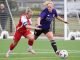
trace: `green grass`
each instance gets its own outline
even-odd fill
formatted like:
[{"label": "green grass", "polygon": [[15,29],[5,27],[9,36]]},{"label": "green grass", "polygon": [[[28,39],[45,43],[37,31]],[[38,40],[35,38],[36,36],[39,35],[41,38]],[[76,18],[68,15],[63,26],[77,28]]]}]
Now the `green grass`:
[{"label": "green grass", "polygon": [[[47,40],[40,39],[42,40],[38,39],[37,42],[36,40],[33,47],[34,49],[37,53],[36,55],[31,54],[27,52],[28,45],[27,44],[27,40],[25,39],[21,39],[21,40],[14,50],[14,52],[12,52],[17,54],[12,54],[8,57],[10,58],[5,58],[5,54],[7,51],[11,42],[13,41],[9,39],[10,40],[5,39],[7,40],[0,40],[0,60],[63,60],[61,59],[55,55],[55,52],[54,54],[52,47],[51,49],[50,42]],[[73,42],[72,40],[68,41],[58,40],[56,41],[59,49],[64,49],[68,51],[69,52],[69,56],[67,60],[80,60],[80,41],[74,40]]]}]

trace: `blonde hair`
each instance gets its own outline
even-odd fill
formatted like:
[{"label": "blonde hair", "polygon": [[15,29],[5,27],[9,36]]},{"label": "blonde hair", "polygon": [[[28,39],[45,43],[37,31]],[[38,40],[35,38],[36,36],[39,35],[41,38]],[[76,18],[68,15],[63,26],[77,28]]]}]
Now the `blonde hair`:
[{"label": "blonde hair", "polygon": [[52,4],[53,6],[53,2],[50,0],[48,1],[46,1],[42,4],[46,6],[49,4]]},{"label": "blonde hair", "polygon": [[27,7],[25,11],[26,13],[30,13],[33,14],[32,10],[30,9],[32,8]]}]

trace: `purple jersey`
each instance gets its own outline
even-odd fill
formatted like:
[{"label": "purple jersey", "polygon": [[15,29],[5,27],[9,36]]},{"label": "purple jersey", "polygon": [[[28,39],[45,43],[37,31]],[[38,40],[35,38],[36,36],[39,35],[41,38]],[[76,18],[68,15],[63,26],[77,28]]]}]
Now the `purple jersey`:
[{"label": "purple jersey", "polygon": [[49,29],[50,27],[50,23],[51,25],[52,19],[53,21],[56,16],[57,18],[57,13],[55,9],[51,10],[53,11],[51,12],[50,13],[46,7],[41,13],[40,15],[41,19],[40,24],[42,25],[38,27],[41,27],[39,28],[45,29]]}]

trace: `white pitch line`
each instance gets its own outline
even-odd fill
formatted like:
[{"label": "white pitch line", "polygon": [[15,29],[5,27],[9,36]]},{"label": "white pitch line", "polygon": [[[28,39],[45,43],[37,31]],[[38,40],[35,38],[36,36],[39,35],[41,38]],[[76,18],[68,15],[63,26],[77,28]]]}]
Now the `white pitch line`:
[{"label": "white pitch line", "polygon": [[[53,54],[55,52],[35,52],[38,53],[45,54],[43,53],[47,54],[52,53]],[[10,53],[13,54],[31,54],[26,52],[24,53]],[[77,52],[68,52],[71,53],[75,53],[80,54],[80,52],[76,51]],[[0,53],[0,55],[7,54],[5,53]]]},{"label": "white pitch line", "polygon": [[[54,50],[48,49],[34,49],[37,51],[47,51],[52,52]],[[75,51],[80,52],[80,50],[68,50],[66,51],[73,52],[77,52]],[[61,49],[64,50],[66,49]]]},{"label": "white pitch line", "polygon": [[[24,52],[26,53],[10,53],[13,54],[31,54],[28,52]],[[53,52],[35,52],[38,53],[55,53]],[[5,53],[0,53],[0,55],[3,54],[7,54]]]},{"label": "white pitch line", "polygon": [[[16,57],[15,59],[26,59],[27,58],[27,59],[34,58],[41,58],[45,59],[50,58],[48,59],[57,58],[56,55],[55,57],[18,57],[20,58]],[[68,58],[76,58],[80,57],[80,56],[71,56]],[[1,59],[9,59],[7,58],[0,58]],[[10,59],[14,59],[15,58],[8,58]]]},{"label": "white pitch line", "polygon": [[[34,49],[38,51],[40,50],[44,52],[36,52],[36,54],[45,54],[43,53],[47,54],[52,53],[53,55],[54,52],[48,49],[47,48],[47,52],[46,49]],[[68,53],[79,54],[80,54],[80,51],[78,50],[68,50],[67,49]],[[17,53],[14,52],[10,54],[22,54],[22,55],[26,54],[30,54],[31,53],[27,52],[22,53],[24,52],[20,53],[19,52]],[[7,53],[5,53],[0,53],[0,55],[3,55]]]},{"label": "white pitch line", "polygon": [[[56,57],[27,57],[23,58],[25,57],[21,57],[19,58],[15,58],[16,59],[14,60],[19,59],[17,60],[22,59],[20,60],[24,59],[28,58],[26,59],[35,58],[40,58],[47,59],[47,58],[51,59],[54,58],[58,58]],[[6,58],[0,58],[1,59],[8,59]],[[14,59],[14,58],[8,58],[10,59]]]}]

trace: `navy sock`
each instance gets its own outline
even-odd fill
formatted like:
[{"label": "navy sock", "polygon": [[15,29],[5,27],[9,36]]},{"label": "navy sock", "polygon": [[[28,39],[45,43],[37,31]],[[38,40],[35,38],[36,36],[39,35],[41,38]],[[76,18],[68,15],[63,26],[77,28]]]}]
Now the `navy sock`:
[{"label": "navy sock", "polygon": [[55,40],[51,40],[50,43],[51,41],[51,45],[54,50],[55,53],[57,50],[57,46]]}]

